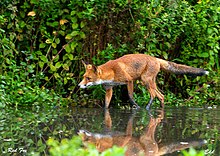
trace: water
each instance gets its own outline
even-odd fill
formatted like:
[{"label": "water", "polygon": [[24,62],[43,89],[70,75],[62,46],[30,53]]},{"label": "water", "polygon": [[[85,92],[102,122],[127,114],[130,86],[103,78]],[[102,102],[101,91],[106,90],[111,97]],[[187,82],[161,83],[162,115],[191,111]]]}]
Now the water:
[{"label": "water", "polygon": [[159,109],[152,109],[150,113],[144,109],[136,110],[130,110],[112,109],[108,110],[91,108],[55,108],[45,109],[41,108],[33,110],[20,110],[16,111],[12,109],[5,109],[0,112],[0,155],[31,155],[34,153],[39,153],[42,155],[48,155],[48,148],[45,143],[50,136],[58,140],[65,138],[70,138],[78,133],[83,134],[85,140],[91,142],[99,143],[98,150],[102,151],[114,144],[128,147],[127,154],[141,153],[145,153],[145,155],[158,155],[162,154],[171,155],[178,155],[180,150],[193,146],[197,150],[205,149],[206,155],[220,155],[220,108],[184,108],[186,107],[171,108],[165,107],[164,111]]}]

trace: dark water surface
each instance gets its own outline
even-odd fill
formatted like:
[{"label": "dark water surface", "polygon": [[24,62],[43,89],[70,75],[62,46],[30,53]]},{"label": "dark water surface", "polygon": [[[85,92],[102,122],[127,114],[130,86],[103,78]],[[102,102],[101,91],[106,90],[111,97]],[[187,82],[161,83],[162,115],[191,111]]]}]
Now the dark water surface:
[{"label": "dark water surface", "polygon": [[60,140],[64,138],[71,138],[79,132],[83,135],[83,140],[96,143],[98,150],[102,151],[114,144],[121,146],[127,146],[127,154],[133,155],[140,152],[144,153],[146,155],[160,155],[164,154],[169,155],[180,155],[179,150],[181,150],[192,146],[196,149],[201,150],[201,149],[205,150],[206,155],[220,156],[220,108],[184,108],[186,107],[170,108],[166,107],[164,111],[159,109],[152,109],[150,113],[144,109],[136,110],[131,110],[109,109],[109,110],[89,108],[55,108],[47,109],[39,108],[36,110],[23,110],[5,109],[0,112],[0,155],[31,155],[39,153],[41,155],[48,155],[48,148],[45,142],[51,137]]}]

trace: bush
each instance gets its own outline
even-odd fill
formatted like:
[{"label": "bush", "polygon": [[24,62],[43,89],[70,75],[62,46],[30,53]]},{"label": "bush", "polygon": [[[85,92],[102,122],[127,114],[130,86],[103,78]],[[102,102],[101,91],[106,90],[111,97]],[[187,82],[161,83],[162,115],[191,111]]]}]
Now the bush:
[{"label": "bush", "polygon": [[194,150],[196,149],[190,148],[189,151],[183,150],[182,152],[184,156],[205,156],[205,152],[203,150],[199,151]]}]

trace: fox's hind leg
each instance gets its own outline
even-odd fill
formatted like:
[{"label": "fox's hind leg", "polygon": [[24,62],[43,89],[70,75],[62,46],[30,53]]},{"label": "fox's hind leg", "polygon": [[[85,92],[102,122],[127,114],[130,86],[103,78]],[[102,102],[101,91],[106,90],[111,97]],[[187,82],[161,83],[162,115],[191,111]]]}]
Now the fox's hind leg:
[{"label": "fox's hind leg", "polygon": [[153,79],[153,84],[155,89],[155,93],[157,97],[160,101],[161,103],[161,107],[164,108],[164,96],[158,89],[156,83],[156,76],[154,76]]},{"label": "fox's hind leg", "polygon": [[156,95],[155,90],[151,85],[152,84],[151,80],[147,82],[146,85],[148,90],[150,94],[150,99],[146,107],[147,110],[149,110],[151,106]]},{"label": "fox's hind leg", "polygon": [[141,77],[141,79],[143,83],[147,88],[150,94],[150,99],[146,107],[147,110],[149,110],[151,105],[152,105],[154,99],[156,95],[155,90],[153,83],[152,77],[149,77],[149,75],[143,74]]},{"label": "fox's hind leg", "polygon": [[148,80],[147,85],[146,85],[148,90],[149,90],[151,98],[150,99],[150,100],[147,105],[146,108],[147,109],[149,110],[151,105],[152,105],[153,101],[155,97],[159,97],[157,98],[159,99],[161,103],[161,107],[164,108],[164,96],[158,89],[154,80]]},{"label": "fox's hind leg", "polygon": [[155,92],[156,94],[156,95],[160,101],[160,104],[163,109],[164,107],[164,95],[156,88]]},{"label": "fox's hind leg", "polygon": [[156,93],[156,95],[160,101],[161,103],[161,107],[164,108],[164,96],[156,87],[156,91],[155,89]]},{"label": "fox's hind leg", "polygon": [[161,107],[164,107],[164,97],[162,93],[159,93],[161,92],[157,89],[156,82],[156,77],[159,71],[159,66],[155,66],[153,69],[153,67],[146,69],[145,70],[142,74],[141,77],[141,79],[143,83],[147,88],[150,94],[150,100],[145,108],[149,110],[151,105],[152,105],[153,101],[155,97],[159,97],[158,98],[161,102]]}]

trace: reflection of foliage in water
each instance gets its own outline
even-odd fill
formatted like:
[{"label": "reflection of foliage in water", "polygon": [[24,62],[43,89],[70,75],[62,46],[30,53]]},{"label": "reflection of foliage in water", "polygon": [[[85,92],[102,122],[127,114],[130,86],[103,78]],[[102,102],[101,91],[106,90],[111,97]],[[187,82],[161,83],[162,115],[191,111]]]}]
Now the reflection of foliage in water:
[{"label": "reflection of foliage in water", "polygon": [[[42,108],[31,110],[33,111],[5,109],[0,112],[0,120],[1,124],[0,129],[0,152],[7,151],[9,147],[14,149],[19,148],[24,148],[29,154],[32,152],[44,154],[44,153],[48,153],[48,147],[45,142],[51,137],[59,141],[64,138],[70,139],[74,134],[75,136],[78,129],[87,129],[93,132],[102,132],[104,125],[104,115],[102,109],[83,109],[69,108],[64,109],[49,107],[51,108]],[[165,120],[158,126],[155,138],[164,142],[168,142],[190,138],[196,138],[207,139],[208,145],[201,148],[208,152],[213,152],[218,154],[219,150],[219,129],[220,125],[219,120],[219,109],[201,110],[181,108],[176,109],[169,109],[165,110]],[[120,131],[125,131],[125,122],[127,122],[130,111],[126,110],[110,110],[113,122],[113,130]],[[134,135],[137,135],[142,132],[144,127],[148,124],[149,120],[148,113],[144,110],[138,113],[134,120]]]},{"label": "reflection of foliage in water", "polygon": [[[47,152],[47,147],[45,142],[47,141],[49,137],[53,137],[59,140],[63,138],[70,138],[76,134],[77,128],[83,127],[87,128],[88,127],[100,129],[102,121],[100,112],[79,112],[79,114],[71,114],[71,109],[67,114],[68,109],[63,110],[58,108],[48,107],[50,108],[39,108],[36,110],[28,111],[22,110],[6,109],[0,112],[1,129],[0,134],[0,140],[3,142],[0,144],[1,152],[7,152],[9,148],[16,149],[21,148],[26,149],[29,153],[32,151],[43,153]],[[94,125],[90,120],[94,121],[98,121]],[[96,115],[96,118],[89,118],[94,115]]]}]

